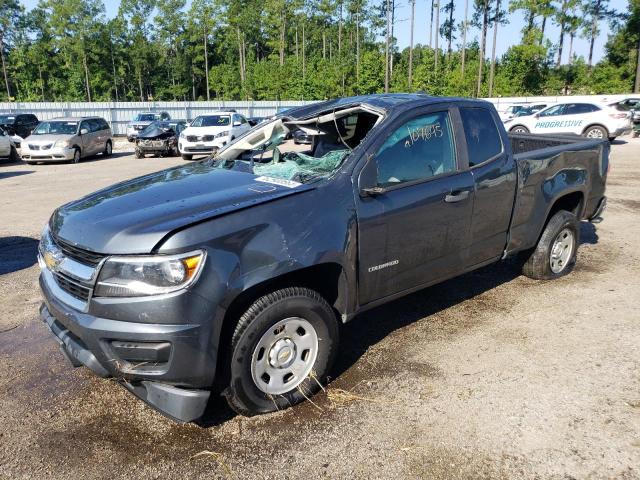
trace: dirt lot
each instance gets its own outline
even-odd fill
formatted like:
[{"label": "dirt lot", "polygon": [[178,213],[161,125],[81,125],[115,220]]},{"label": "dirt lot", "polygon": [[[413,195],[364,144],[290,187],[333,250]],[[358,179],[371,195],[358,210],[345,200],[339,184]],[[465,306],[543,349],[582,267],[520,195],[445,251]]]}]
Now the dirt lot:
[{"label": "dirt lot", "polygon": [[159,415],[111,381],[96,378],[86,369],[71,369],[37,316],[40,297],[37,285],[36,240],[53,207],[119,180],[182,163],[182,159],[135,159],[122,151],[109,160],[97,159],[77,165],[0,165],[0,478],[283,478],[640,478],[640,190],[640,139],[626,138],[613,146],[608,208],[603,224],[582,226],[582,242],[576,272],[556,282],[536,282],[520,276],[514,263],[495,265],[410,296],[357,318],[343,329],[343,347],[333,381],[326,392],[293,409],[255,418],[236,417],[219,401],[211,405],[206,427],[176,424]]}]

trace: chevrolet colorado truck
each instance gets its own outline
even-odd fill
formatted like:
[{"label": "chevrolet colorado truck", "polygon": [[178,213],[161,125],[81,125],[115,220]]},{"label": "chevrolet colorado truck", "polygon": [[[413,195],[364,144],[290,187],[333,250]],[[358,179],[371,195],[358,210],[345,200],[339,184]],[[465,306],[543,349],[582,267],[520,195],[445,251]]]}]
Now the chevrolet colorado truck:
[{"label": "chevrolet colorado truck", "polygon": [[[518,253],[524,257],[523,274],[536,279],[554,279],[570,272],[577,257],[581,220],[599,220],[604,207],[609,150],[607,139],[507,134],[494,107],[483,101],[410,94],[348,97],[288,110],[251,129],[207,159],[119,183],[57,208],[45,227],[39,247],[40,283],[44,296],[40,314],[73,366],[86,366],[101,377],[113,377],[135,395],[169,417],[184,422],[200,419],[211,396],[222,394],[237,413],[251,415],[289,407],[314,394],[327,379],[339,349],[339,324],[373,307]],[[312,141],[296,145],[292,133],[301,130]]]}]

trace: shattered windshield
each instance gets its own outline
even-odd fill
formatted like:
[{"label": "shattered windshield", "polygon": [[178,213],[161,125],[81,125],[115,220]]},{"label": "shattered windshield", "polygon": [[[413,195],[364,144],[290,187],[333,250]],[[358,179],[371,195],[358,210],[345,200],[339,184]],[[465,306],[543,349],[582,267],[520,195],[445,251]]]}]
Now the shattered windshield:
[{"label": "shattered windshield", "polygon": [[258,125],[236,141],[219,152],[210,162],[219,168],[245,171],[260,176],[303,183],[319,178],[329,176],[340,167],[353,148],[357,147],[380,116],[367,112],[349,112],[334,112],[312,119],[293,121],[286,118],[278,118]]}]

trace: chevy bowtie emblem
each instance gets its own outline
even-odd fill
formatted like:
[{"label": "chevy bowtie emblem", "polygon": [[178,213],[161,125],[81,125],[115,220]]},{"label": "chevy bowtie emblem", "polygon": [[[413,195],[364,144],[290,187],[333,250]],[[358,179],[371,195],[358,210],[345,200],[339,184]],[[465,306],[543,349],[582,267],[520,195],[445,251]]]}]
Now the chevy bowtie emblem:
[{"label": "chevy bowtie emblem", "polygon": [[49,270],[53,271],[57,271],[59,266],[65,258],[61,250],[56,247],[48,244],[47,248],[43,254],[43,258],[44,262]]}]

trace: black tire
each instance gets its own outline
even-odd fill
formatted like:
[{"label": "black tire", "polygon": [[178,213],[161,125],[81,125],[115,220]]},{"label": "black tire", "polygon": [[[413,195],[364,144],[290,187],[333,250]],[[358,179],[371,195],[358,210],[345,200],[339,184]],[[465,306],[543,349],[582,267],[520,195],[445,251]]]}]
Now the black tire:
[{"label": "black tire", "polygon": [[185,160],[192,160],[193,156],[194,155],[189,154],[185,154],[183,153],[182,155],[182,159]]},{"label": "black tire", "polygon": [[611,136],[608,138],[609,142],[614,142],[617,137],[615,136]]},{"label": "black tire", "polygon": [[103,155],[106,157],[108,157],[112,155],[112,150],[113,146],[111,140],[108,140],[105,145],[105,150],[104,148]]},{"label": "black tire", "polygon": [[[537,245],[531,252],[523,266],[523,274],[530,278],[541,280],[548,280],[558,278],[571,272],[575,264],[577,251],[579,244],[579,221],[573,213],[563,210],[559,210],[548,222],[539,240]],[[573,246],[567,259],[562,261],[560,267],[556,266],[556,270],[552,266],[552,250],[557,239],[567,231],[571,232]]]},{"label": "black tire", "polygon": [[605,139],[609,138],[609,132],[605,127],[598,125],[593,125],[584,130],[583,136],[588,138]]},{"label": "black tire", "polygon": [[519,134],[526,134],[530,133],[530,130],[526,127],[522,125],[517,125],[512,127],[509,131],[510,133]]},{"label": "black tire", "polygon": [[17,162],[22,159],[21,158],[16,149],[14,146],[11,146],[9,158],[8,158],[10,162]]},{"label": "black tire", "polygon": [[145,157],[145,155],[142,151],[137,148],[135,150],[135,158],[136,158],[140,159]]},{"label": "black tire", "polygon": [[81,159],[81,151],[77,146],[74,150],[74,156],[71,162],[75,164],[80,163]]},{"label": "black tire", "polygon": [[[326,301],[315,291],[297,286],[276,291],[257,299],[240,318],[232,335],[229,363],[229,384],[223,393],[230,407],[238,413],[249,416],[283,409],[303,401],[316,393],[327,380],[328,373],[336,357],[339,339],[339,331],[335,313]],[[269,394],[259,388],[252,376],[252,366],[254,351],[265,334],[280,321],[296,316],[310,323],[317,334],[317,355],[310,374],[291,390],[281,394]]]}]

